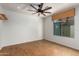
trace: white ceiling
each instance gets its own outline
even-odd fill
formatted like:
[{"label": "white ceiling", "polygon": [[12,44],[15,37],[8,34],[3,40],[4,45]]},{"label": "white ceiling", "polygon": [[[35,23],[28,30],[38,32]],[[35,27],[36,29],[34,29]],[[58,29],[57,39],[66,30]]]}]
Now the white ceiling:
[{"label": "white ceiling", "polygon": [[[0,6],[5,9],[6,9],[17,12],[21,13],[25,13],[28,14],[26,13],[31,14],[34,12],[27,11],[30,9],[33,10],[33,8],[28,5],[32,4],[37,5],[39,3],[0,3]],[[71,8],[75,8],[73,7],[79,4],[77,3],[44,3],[43,9],[44,8],[47,6],[49,6],[53,8],[47,11],[53,12],[52,13],[47,15],[47,16],[53,14],[62,10],[65,10]],[[43,17],[42,14],[41,17]],[[37,7],[36,5],[35,7]],[[35,15],[37,15],[36,13]]]}]

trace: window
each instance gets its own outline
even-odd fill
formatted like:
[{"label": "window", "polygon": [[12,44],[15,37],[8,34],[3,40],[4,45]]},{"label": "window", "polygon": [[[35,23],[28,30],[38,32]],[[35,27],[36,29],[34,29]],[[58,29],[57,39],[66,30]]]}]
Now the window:
[{"label": "window", "polygon": [[55,20],[54,21],[53,25],[54,23],[54,35],[61,36],[70,37],[74,37],[74,17],[66,17],[66,18]]}]

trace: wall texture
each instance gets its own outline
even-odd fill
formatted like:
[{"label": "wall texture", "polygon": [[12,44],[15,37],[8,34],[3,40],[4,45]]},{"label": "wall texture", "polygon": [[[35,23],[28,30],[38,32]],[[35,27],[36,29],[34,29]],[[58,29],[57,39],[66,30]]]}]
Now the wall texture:
[{"label": "wall texture", "polygon": [[38,17],[32,15],[26,14],[22,14],[10,11],[6,10],[4,10],[4,11],[8,18],[8,20],[4,21],[0,21],[0,47],[2,47],[10,45],[17,44],[21,43],[28,42],[36,40],[40,40],[43,39],[42,32],[42,27],[43,29],[42,24],[42,19]]},{"label": "wall texture", "polygon": [[47,40],[55,42],[66,46],[74,48],[79,50],[79,24],[78,26],[79,22],[79,7],[76,7],[76,12],[75,10],[76,13],[74,21],[75,19],[74,23],[75,21],[74,34],[75,35],[74,38],[70,38],[66,37],[58,36],[53,35],[53,24],[52,17],[50,16],[45,18],[44,21],[44,31],[43,29],[44,33],[44,39],[48,39]]}]

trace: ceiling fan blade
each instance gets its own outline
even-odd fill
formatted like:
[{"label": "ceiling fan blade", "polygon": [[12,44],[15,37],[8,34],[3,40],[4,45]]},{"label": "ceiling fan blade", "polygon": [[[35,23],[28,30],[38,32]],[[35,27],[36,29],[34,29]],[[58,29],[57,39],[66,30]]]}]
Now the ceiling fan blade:
[{"label": "ceiling fan blade", "polygon": [[42,14],[45,16],[46,16],[43,12]]},{"label": "ceiling fan blade", "polygon": [[39,6],[39,9],[42,9],[43,5],[43,4],[42,2]]},{"label": "ceiling fan blade", "polygon": [[34,8],[36,10],[38,9],[31,4],[30,6]]},{"label": "ceiling fan blade", "polygon": [[46,13],[52,13],[50,12],[43,12]]},{"label": "ceiling fan blade", "polygon": [[51,7],[47,7],[49,8],[46,8],[42,11],[48,10],[53,8]]}]

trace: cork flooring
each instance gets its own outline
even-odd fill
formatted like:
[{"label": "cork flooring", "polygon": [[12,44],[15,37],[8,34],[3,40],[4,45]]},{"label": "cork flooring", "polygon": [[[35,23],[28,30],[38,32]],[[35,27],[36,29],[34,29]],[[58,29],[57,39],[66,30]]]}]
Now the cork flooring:
[{"label": "cork flooring", "polygon": [[0,51],[0,55],[3,56],[79,56],[79,51],[74,50],[63,46],[59,45],[55,43],[50,42],[46,40],[41,40],[37,41],[28,43],[24,43],[11,46],[5,47],[1,50]]}]

